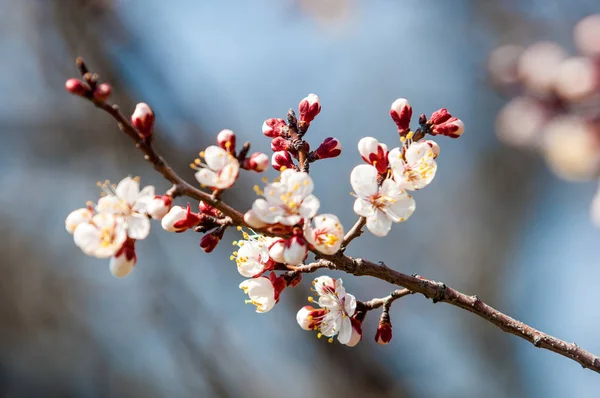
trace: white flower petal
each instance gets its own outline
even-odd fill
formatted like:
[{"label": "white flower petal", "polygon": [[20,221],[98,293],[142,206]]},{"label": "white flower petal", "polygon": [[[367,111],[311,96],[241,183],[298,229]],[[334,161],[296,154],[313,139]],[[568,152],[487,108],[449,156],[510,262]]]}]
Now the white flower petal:
[{"label": "white flower petal", "polygon": [[138,196],[139,190],[139,182],[131,177],[127,177],[120,181],[115,190],[116,196],[125,201],[129,204],[133,205]]},{"label": "white flower petal", "polygon": [[313,195],[308,195],[303,201],[300,207],[299,211],[300,215],[304,218],[310,218],[314,217],[317,213],[320,206],[320,202],[318,198]]},{"label": "white flower petal", "polygon": [[354,295],[350,294],[347,294],[343,297],[345,297],[344,305],[344,309],[347,315],[350,317],[354,315],[356,308],[356,299]]},{"label": "white flower petal", "polygon": [[207,165],[211,170],[217,171],[221,171],[229,162],[229,156],[228,152],[221,148],[213,145],[206,148],[204,152],[204,158]]},{"label": "white flower petal", "polygon": [[386,236],[389,232],[391,228],[392,220],[383,212],[378,210],[374,212],[372,216],[367,217],[366,225],[368,230],[374,235],[381,237]]},{"label": "white flower petal", "polygon": [[352,336],[352,328],[351,321],[349,317],[343,317],[341,320],[340,325],[340,329],[338,333],[338,341],[343,344],[347,344],[350,340]]},{"label": "white flower petal", "polygon": [[148,204],[154,199],[155,195],[155,190],[154,186],[148,185],[142,189],[138,195],[134,204],[132,210],[137,212],[142,213],[146,212]]},{"label": "white flower petal", "polygon": [[147,216],[137,213],[135,213],[127,218],[127,234],[130,238],[134,239],[139,240],[145,239],[148,235],[150,231],[151,226],[150,221]]},{"label": "white flower petal", "polygon": [[378,191],[378,187],[377,183],[378,173],[376,168],[370,165],[359,165],[354,168],[351,173],[351,184],[353,189],[358,196],[362,198],[366,198],[375,195]]},{"label": "white flower petal", "polygon": [[211,170],[206,168],[201,169],[195,173],[195,177],[199,183],[205,186],[213,187],[217,185],[218,178],[218,174],[215,172]]},{"label": "white flower petal", "polygon": [[87,255],[92,255],[96,249],[100,244],[101,238],[101,233],[94,225],[87,223],[81,223],[75,230],[73,235],[75,244]]},{"label": "white flower petal", "polygon": [[85,223],[89,223],[91,220],[93,215],[92,211],[88,208],[82,208],[75,210],[68,215],[65,221],[65,227],[67,231],[71,234],[73,234],[75,230],[80,224]]},{"label": "white flower petal", "polygon": [[249,297],[251,301],[256,307],[256,312],[262,313],[270,311],[276,303],[274,296],[274,288],[270,280],[264,277],[260,277],[243,281],[239,286]]},{"label": "white flower petal", "polygon": [[323,296],[323,295],[332,294],[335,289],[335,283],[334,279],[328,276],[324,275],[318,277],[314,279],[313,284],[314,288],[318,295]]},{"label": "white flower petal", "polygon": [[357,198],[354,203],[354,207],[353,208],[356,214],[363,217],[371,217],[375,214],[373,213],[377,210],[375,208],[371,202],[364,199],[358,198]]},{"label": "white flower petal", "polygon": [[116,277],[120,278],[124,277],[128,275],[133,271],[135,264],[135,257],[130,260],[127,259],[126,255],[123,254],[119,256],[114,256],[110,258],[109,268],[112,275]]},{"label": "white flower petal", "polygon": [[222,168],[221,172],[218,176],[215,188],[222,189],[230,188],[236,181],[239,174],[239,163],[236,159],[230,163],[226,165]]}]

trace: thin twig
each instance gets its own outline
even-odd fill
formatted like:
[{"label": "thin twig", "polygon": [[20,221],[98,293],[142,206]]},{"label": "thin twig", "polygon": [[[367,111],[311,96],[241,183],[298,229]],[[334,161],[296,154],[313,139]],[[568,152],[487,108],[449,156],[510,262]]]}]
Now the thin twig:
[{"label": "thin twig", "polygon": [[344,237],[341,247],[343,252],[347,248],[348,244],[353,240],[358,237],[363,233],[363,228],[366,223],[366,217],[360,217],[357,221]]},{"label": "thin twig", "polygon": [[[504,331],[517,336],[540,348],[546,349],[573,360],[583,366],[600,374],[600,358],[572,343],[567,342],[542,332],[507,315],[482,302],[477,296],[469,296],[449,287],[442,283],[433,281],[420,277],[407,275],[392,269],[384,265],[380,265],[364,259],[350,257],[340,252],[334,255],[323,255],[318,253],[322,259],[318,261],[319,268],[326,267],[359,276],[370,276],[405,288],[414,293],[419,293],[436,302],[444,302],[475,314],[497,326]],[[158,172],[175,186],[169,191],[179,196],[187,196],[193,199],[201,200],[215,207],[225,215],[231,218],[233,224],[246,227],[242,214],[225,203],[214,199],[208,194],[192,186],[176,174],[150,144],[140,139],[137,132],[116,106],[92,98],[88,98],[99,108],[111,115],[118,123],[120,128],[136,142],[136,146],[144,153],[145,159],[151,163]],[[348,243],[353,239],[352,235],[347,236],[344,241]],[[273,235],[266,231],[254,229],[258,232]]]},{"label": "thin twig", "polygon": [[379,308],[385,305],[389,309],[390,304],[398,299],[408,295],[415,294],[411,290],[405,288],[401,289],[398,289],[394,291],[389,295],[385,297],[381,298],[376,298],[362,303],[362,307],[367,311]]}]

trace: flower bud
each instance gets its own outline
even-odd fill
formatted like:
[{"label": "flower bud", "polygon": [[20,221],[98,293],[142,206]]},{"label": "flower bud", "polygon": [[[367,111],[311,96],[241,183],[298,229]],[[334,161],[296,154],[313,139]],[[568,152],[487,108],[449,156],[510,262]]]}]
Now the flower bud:
[{"label": "flower bud", "polygon": [[358,144],[358,149],[360,154],[364,161],[376,167],[379,173],[384,173],[387,171],[388,163],[388,149],[386,145],[378,142],[379,141],[372,137],[363,137]]},{"label": "flower bud", "polygon": [[443,123],[439,124],[432,127],[431,132],[432,135],[436,135],[440,134],[452,138],[457,138],[461,136],[464,131],[464,123],[458,118],[453,117]]},{"label": "flower bud", "polygon": [[557,68],[554,78],[554,87],[557,94],[566,100],[575,102],[589,98],[597,92],[600,85],[600,66],[589,58],[585,57],[572,57],[561,62]]},{"label": "flower bud", "polygon": [[66,89],[69,93],[80,96],[83,96],[88,92],[89,88],[85,83],[80,80],[75,78],[71,78],[66,81],[65,86]]},{"label": "flower bud", "polygon": [[199,215],[191,212],[190,206],[188,203],[187,209],[180,206],[173,206],[169,212],[162,218],[161,223],[162,228],[170,232],[183,232],[200,224],[201,220]]},{"label": "flower bud", "polygon": [[281,137],[277,137],[273,138],[271,142],[271,148],[273,152],[284,151],[288,151],[293,149],[291,143],[288,139]]},{"label": "flower bud", "polygon": [[275,152],[272,156],[271,160],[271,164],[274,169],[281,172],[283,168],[287,169],[294,168],[294,164],[290,154],[286,151],[278,151],[280,152]]},{"label": "flower bud", "polygon": [[221,218],[223,216],[221,212],[216,208],[215,207],[208,204],[203,201],[200,201],[198,205],[199,212],[203,214],[209,215],[217,218]]},{"label": "flower bud", "polygon": [[146,211],[149,216],[156,220],[160,220],[168,213],[171,208],[172,200],[171,196],[167,195],[163,195],[161,196],[156,196],[151,200],[148,203]]},{"label": "flower bud", "polygon": [[309,94],[308,96],[301,100],[298,107],[299,111],[299,121],[308,124],[310,124],[316,116],[320,113],[321,109],[320,101],[319,97],[315,94]]},{"label": "flower bud", "polygon": [[248,210],[244,215],[244,221],[249,227],[258,229],[261,228],[265,227],[267,224],[264,223],[256,214],[253,210]]},{"label": "flower bud", "polygon": [[287,240],[285,243],[283,254],[284,263],[291,265],[297,265],[301,263],[306,257],[308,249],[306,241],[302,235],[296,235]]},{"label": "flower bud", "polygon": [[387,344],[391,341],[392,337],[392,326],[390,320],[388,311],[384,311],[381,316],[375,337],[375,341],[379,344],[383,345]]},{"label": "flower bud", "polygon": [[265,120],[262,127],[262,131],[264,135],[268,137],[273,138],[286,135],[284,133],[287,128],[287,125],[285,120],[277,118],[271,118],[266,120]]},{"label": "flower bud", "polygon": [[205,253],[209,253],[213,251],[221,240],[223,234],[215,232],[216,233],[209,233],[204,235],[200,241],[200,246]]},{"label": "flower bud", "polygon": [[150,137],[152,134],[155,116],[150,106],[145,103],[138,103],[131,117],[131,122],[138,132],[141,137],[146,139]]},{"label": "flower bud", "polygon": [[111,85],[104,83],[98,85],[94,91],[94,98],[95,98],[100,101],[104,101],[108,99],[112,91]]},{"label": "flower bud", "polygon": [[235,153],[236,141],[236,136],[233,131],[228,129],[223,129],[217,136],[217,142],[219,146],[227,151],[232,154]]},{"label": "flower bud", "polygon": [[324,159],[337,157],[341,154],[342,148],[341,144],[337,138],[332,137],[328,137],[321,143],[319,147],[315,150],[314,155],[316,159]]},{"label": "flower bud", "polygon": [[264,171],[268,168],[270,161],[269,157],[266,154],[257,152],[252,154],[249,158],[245,159],[244,164],[244,169],[251,170],[256,172],[260,172]]},{"label": "flower bud", "polygon": [[269,250],[269,257],[274,261],[277,263],[285,263],[284,253],[286,241],[283,239],[276,239],[271,245],[268,250]]},{"label": "flower bud", "polygon": [[134,244],[136,240],[128,239],[114,256],[110,259],[109,268],[112,275],[116,277],[121,278],[126,276],[131,273],[137,261]]},{"label": "flower bud", "polygon": [[562,47],[555,43],[551,42],[538,42],[524,50],[519,59],[518,66],[518,73],[519,77],[529,91],[537,95],[545,97],[551,95],[556,69],[561,62],[566,58],[566,54]]},{"label": "flower bud", "polygon": [[412,116],[412,108],[408,102],[408,100],[404,98],[399,98],[392,103],[390,110],[390,115],[393,120],[397,126],[400,133],[410,130],[410,123]]},{"label": "flower bud", "polygon": [[449,120],[452,116],[448,111],[446,108],[442,108],[438,110],[434,112],[433,112],[428,122],[431,124],[436,125],[440,124]]},{"label": "flower bud", "polygon": [[326,309],[322,308],[316,309],[311,306],[305,306],[299,310],[297,314],[296,319],[301,328],[308,331],[314,330],[318,329],[319,324],[326,313]]}]

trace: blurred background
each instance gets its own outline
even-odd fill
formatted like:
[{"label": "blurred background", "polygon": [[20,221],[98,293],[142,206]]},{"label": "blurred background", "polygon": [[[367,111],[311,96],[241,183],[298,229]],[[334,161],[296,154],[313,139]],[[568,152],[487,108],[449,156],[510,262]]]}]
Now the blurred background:
[{"label": "blurred background", "polygon": [[[417,210],[408,222],[397,226],[383,239],[365,233],[347,252],[385,262],[393,268],[442,281],[544,331],[600,354],[598,295],[600,234],[589,219],[589,204],[597,183],[569,183],[556,178],[537,155],[499,143],[495,133],[496,113],[508,100],[489,85],[486,68],[488,54],[499,45],[550,39],[572,50],[572,28],[581,17],[600,11],[597,1],[387,0],[263,0],[245,1],[75,0],[0,0],[0,182],[0,217],[3,229],[0,289],[0,395],[8,397],[307,397],[599,397],[600,376],[565,358],[533,346],[464,311],[413,295],[396,302],[391,311],[395,337],[387,347],[373,342],[378,315],[368,315],[361,344],[354,348],[324,342],[297,327],[294,314],[307,301],[309,277],[300,288],[286,290],[279,304],[268,314],[256,314],[237,285],[242,280],[229,256],[233,248],[225,241],[209,256],[198,247],[199,234],[167,234],[154,222],[151,237],[137,245],[138,265],[129,277],[117,280],[109,273],[108,262],[85,257],[63,228],[66,214],[98,196],[96,181],[134,175],[164,191],[170,186],[154,173],[110,118],[88,103],[65,92],[64,80],[77,75],[73,60],[79,55],[114,88],[112,99],[128,114],[140,100],[151,104],[157,115],[157,147],[183,176],[193,177],[186,164],[224,128],[235,130],[239,140],[252,140],[253,149],[269,153],[269,140],[260,134],[263,119],[282,116],[309,92],[319,94],[323,109],[306,138],[315,146],[326,136],[337,136],[345,147],[341,157],[316,164],[311,170],[323,212],[335,212],[348,229],[355,220],[348,172],[361,161],[355,143],[369,134],[392,147],[398,145],[396,129],[387,112],[395,98],[408,97],[417,115],[445,107],[464,121],[467,130],[460,140],[441,139],[436,182],[415,195]],[[388,294],[392,287],[378,280],[343,277],[348,290],[363,300]],[[241,210],[250,207],[258,177],[249,173],[224,198]]]}]

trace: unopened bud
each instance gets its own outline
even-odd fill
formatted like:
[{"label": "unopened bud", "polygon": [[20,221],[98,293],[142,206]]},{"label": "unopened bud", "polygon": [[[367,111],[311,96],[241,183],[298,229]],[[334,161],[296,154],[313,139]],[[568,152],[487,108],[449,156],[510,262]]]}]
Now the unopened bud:
[{"label": "unopened bud", "polygon": [[363,137],[358,144],[358,149],[360,154],[364,161],[376,167],[379,173],[384,173],[387,171],[388,163],[388,149],[386,145],[378,142],[378,140],[372,137]]},{"label": "unopened bud", "polygon": [[287,128],[287,125],[285,120],[277,118],[271,118],[264,121],[262,128],[263,133],[265,136],[273,138],[286,135],[284,133]]},{"label": "unopened bud", "polygon": [[285,249],[285,245],[286,241],[283,239],[278,239],[271,243],[271,244],[269,248],[268,247],[269,253],[269,257],[274,261],[277,263],[285,263],[284,255],[283,254]]},{"label": "unopened bud", "polygon": [[285,244],[283,255],[284,259],[284,263],[291,265],[297,265],[301,263],[306,257],[308,248],[307,243],[305,239],[302,235],[295,235],[287,240]]},{"label": "unopened bud", "polygon": [[286,151],[280,151],[274,153],[271,158],[271,164],[274,169],[280,172],[282,168],[293,168],[294,164],[290,154]]},{"label": "unopened bud", "polygon": [[321,159],[332,158],[339,156],[341,154],[342,148],[341,144],[337,138],[331,137],[327,137],[320,145],[315,151],[314,154],[317,159]]},{"label": "unopened bud", "polygon": [[163,195],[161,196],[156,196],[150,201],[148,203],[146,211],[149,216],[156,220],[160,220],[168,213],[171,208],[172,201],[172,197],[168,195]]},{"label": "unopened bud", "polygon": [[183,232],[200,224],[201,220],[200,215],[191,212],[190,206],[188,203],[187,209],[180,206],[173,206],[169,212],[162,218],[161,223],[162,228],[170,232]]},{"label": "unopened bud", "polygon": [[305,306],[299,310],[297,314],[296,319],[300,327],[304,330],[310,331],[317,329],[326,313],[327,310],[323,308],[316,309],[311,306]]},{"label": "unopened bud", "polygon": [[464,123],[458,118],[453,117],[445,122],[438,125],[434,125],[431,130],[431,135],[439,135],[439,134],[453,138],[457,138],[461,136],[464,131]]},{"label": "unopened bud", "polygon": [[108,99],[112,91],[111,87],[109,84],[103,83],[99,85],[98,85],[94,91],[94,98],[95,98],[100,101],[104,101]]},{"label": "unopened bud", "polygon": [[440,109],[432,113],[431,117],[429,119],[429,123],[435,125],[436,125],[440,124],[449,120],[452,116],[445,107]]},{"label": "unopened bud", "polygon": [[236,141],[236,136],[233,131],[228,129],[223,129],[217,136],[217,142],[220,147],[224,149],[230,153],[235,153]]},{"label": "unopened bud", "polygon": [[600,14],[595,14],[586,17],[578,22],[574,30],[574,40],[577,47],[582,54],[590,56],[600,56]]},{"label": "unopened bud", "polygon": [[597,92],[600,85],[600,65],[589,58],[585,57],[572,57],[563,61],[557,68],[554,79],[554,87],[558,95],[566,100],[575,102],[589,98]]},{"label": "unopened bud", "polygon": [[155,118],[154,113],[150,107],[150,106],[145,103],[138,103],[131,117],[131,124],[135,127],[139,134],[143,138],[148,138],[151,136]]},{"label": "unopened bud", "polygon": [[301,100],[298,107],[299,111],[299,121],[308,124],[320,113],[321,109],[320,101],[319,97],[315,94],[309,94],[308,96]]},{"label": "unopened bud", "polygon": [[121,278],[126,276],[132,272],[137,261],[134,244],[136,240],[128,239],[114,256],[110,259],[109,268],[112,275],[116,277]]},{"label": "unopened bud", "polygon": [[220,241],[222,236],[222,232],[219,237],[219,233],[209,233],[204,235],[200,241],[200,246],[204,252],[209,253],[213,251],[216,247]]},{"label": "unopened bud", "polygon": [[273,152],[283,151],[287,151],[292,149],[292,147],[291,143],[288,139],[281,137],[277,137],[273,138],[271,142],[271,148]]},{"label": "unopened bud", "polygon": [[221,218],[222,216],[221,212],[218,209],[203,201],[200,201],[198,207],[200,213],[212,216],[217,218]]},{"label": "unopened bud", "polygon": [[403,98],[399,98],[392,103],[390,110],[390,115],[394,122],[397,126],[400,133],[410,130],[410,124],[412,116],[412,108],[409,103],[407,99]]},{"label": "unopened bud", "polygon": [[555,73],[558,66],[567,56],[563,48],[554,42],[538,42],[529,47],[524,50],[519,59],[518,66],[518,75],[521,80],[529,91],[537,95],[544,97],[551,95],[553,87]]},{"label": "unopened bud", "polygon": [[66,89],[69,93],[80,96],[84,96],[88,91],[89,89],[87,85],[83,82],[80,80],[75,78],[71,78],[66,81],[65,86]]},{"label": "unopened bud", "polygon": [[375,337],[375,341],[379,344],[383,345],[387,344],[391,341],[392,337],[392,326],[390,320],[388,311],[384,311],[381,316],[380,319]]},{"label": "unopened bud", "polygon": [[261,172],[267,169],[269,165],[270,160],[267,154],[257,152],[252,154],[249,158],[245,159],[244,164],[244,169],[251,170],[257,172]]}]

